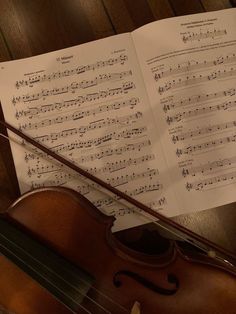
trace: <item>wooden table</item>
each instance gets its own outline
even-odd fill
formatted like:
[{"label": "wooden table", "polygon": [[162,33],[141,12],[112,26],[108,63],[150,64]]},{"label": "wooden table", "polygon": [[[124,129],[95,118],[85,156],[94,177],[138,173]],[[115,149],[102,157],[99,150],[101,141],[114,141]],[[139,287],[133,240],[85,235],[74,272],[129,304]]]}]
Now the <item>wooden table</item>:
[{"label": "wooden table", "polygon": [[[174,16],[217,10],[231,7],[234,1],[226,0],[32,0],[0,0],[0,61],[23,58],[75,45],[120,33],[132,31],[136,28],[152,21]],[[236,203],[229,205],[175,218],[181,224],[236,253]],[[19,194],[15,172],[8,141],[0,137],[0,211],[4,211]],[[135,232],[131,231],[122,232],[118,236],[125,242],[133,241]],[[140,234],[143,228],[139,228]],[[149,230],[153,230],[151,225]]]}]

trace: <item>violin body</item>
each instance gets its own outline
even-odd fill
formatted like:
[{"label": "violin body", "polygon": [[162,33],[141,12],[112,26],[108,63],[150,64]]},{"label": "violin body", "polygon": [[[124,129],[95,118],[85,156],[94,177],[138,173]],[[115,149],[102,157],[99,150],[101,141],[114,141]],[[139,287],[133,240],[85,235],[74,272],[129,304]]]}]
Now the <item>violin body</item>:
[{"label": "violin body", "polygon": [[[165,254],[157,256],[140,253],[127,248],[112,235],[111,230],[114,218],[103,214],[82,196],[72,190],[61,188],[50,188],[36,190],[24,195],[12,205],[3,218],[27,234],[54,251],[64,258],[91,275],[93,281],[86,294],[74,309],[53,296],[43,287],[5,257],[0,255],[0,304],[11,312],[18,314],[38,314],[97,313],[112,313],[116,314],[131,313],[131,308],[136,300],[141,304],[141,314],[197,314],[201,313],[208,314],[236,314],[236,276],[205,260],[194,261],[180,251],[173,241]],[[70,294],[70,289],[64,292]],[[74,282],[69,279],[69,284]]]}]

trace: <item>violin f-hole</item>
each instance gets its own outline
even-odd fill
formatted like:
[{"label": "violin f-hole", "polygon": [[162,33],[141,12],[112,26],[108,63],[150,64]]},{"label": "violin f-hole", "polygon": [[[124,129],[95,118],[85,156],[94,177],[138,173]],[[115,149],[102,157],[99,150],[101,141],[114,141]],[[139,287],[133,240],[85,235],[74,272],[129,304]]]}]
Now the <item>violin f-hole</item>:
[{"label": "violin f-hole", "polygon": [[126,276],[131,278],[148,289],[156,293],[164,295],[172,295],[176,293],[179,287],[179,281],[177,277],[173,274],[169,274],[167,275],[167,279],[168,283],[173,285],[175,287],[169,289],[158,286],[157,284],[145,278],[134,272],[126,270],[121,270],[123,271],[119,271],[114,275],[113,280],[113,284],[118,288],[123,284],[121,280],[120,281],[120,276]]}]

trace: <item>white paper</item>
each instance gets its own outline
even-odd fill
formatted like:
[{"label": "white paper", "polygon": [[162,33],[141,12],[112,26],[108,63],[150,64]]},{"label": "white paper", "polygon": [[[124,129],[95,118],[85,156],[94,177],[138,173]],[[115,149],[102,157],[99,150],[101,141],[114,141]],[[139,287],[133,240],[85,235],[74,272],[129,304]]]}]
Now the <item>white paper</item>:
[{"label": "white paper", "polygon": [[[1,97],[5,120],[59,154],[64,156],[101,179],[143,202],[152,208],[171,215],[176,202],[168,191],[168,179],[165,175],[165,166],[160,144],[157,140],[154,121],[150,111],[149,104],[137,61],[135,50],[129,33],[105,39],[74,47],[26,59],[2,63],[0,75]],[[133,213],[132,205],[128,208],[105,194],[98,191],[98,186],[93,183],[89,185],[87,181],[65,167],[54,161],[39,157],[41,153],[36,153],[34,148],[29,149],[10,142],[12,149],[19,184],[22,193],[35,188],[54,185],[74,188],[95,204],[99,209],[108,214],[116,216],[117,220],[114,227],[114,231],[123,229],[147,222],[146,218]]]},{"label": "white paper", "polygon": [[[21,130],[46,146],[119,189],[167,216],[171,216],[212,207],[235,201],[234,193],[236,185],[236,150],[235,146],[236,130],[236,95],[235,88],[236,66],[236,45],[235,20],[236,10],[228,10],[169,19],[151,23],[133,32],[30,58],[0,64],[0,85],[1,101],[6,121]],[[150,221],[134,212],[132,205],[128,207],[98,189],[96,185],[91,183],[31,147],[23,147],[11,141],[11,146],[21,193],[38,187],[55,185],[69,187],[78,191],[94,203],[100,210],[117,218],[113,231],[117,231]]]},{"label": "white paper", "polygon": [[132,34],[153,113],[157,124],[169,171],[171,177],[172,187],[176,194],[180,208],[184,208],[185,212],[210,208],[235,201],[236,175],[236,35],[236,9],[192,15],[164,20],[156,23],[149,24],[133,32]]}]

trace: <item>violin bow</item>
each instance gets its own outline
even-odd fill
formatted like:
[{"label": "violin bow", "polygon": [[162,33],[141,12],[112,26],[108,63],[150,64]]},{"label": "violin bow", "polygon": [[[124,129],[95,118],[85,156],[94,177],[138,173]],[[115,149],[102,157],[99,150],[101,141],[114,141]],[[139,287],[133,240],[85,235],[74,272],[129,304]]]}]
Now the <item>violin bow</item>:
[{"label": "violin bow", "polygon": [[[9,130],[35,147],[39,149],[64,165],[90,180],[96,183],[102,187],[123,199],[152,216],[164,223],[167,227],[165,227],[168,231],[177,234],[170,229],[168,227],[178,231],[177,236],[183,239],[189,243],[199,248],[208,254],[211,258],[219,259],[225,263],[230,267],[235,267],[235,265],[218,255],[217,255],[216,251],[231,259],[235,260],[236,256],[229,251],[209,240],[195,233],[183,226],[170,219],[147,206],[123,192],[114,187],[83,169],[76,165],[72,162],[54,152],[45,146],[36,141],[10,124],[4,121],[0,121],[0,123],[4,126]],[[178,234],[179,231],[182,234]]]}]

